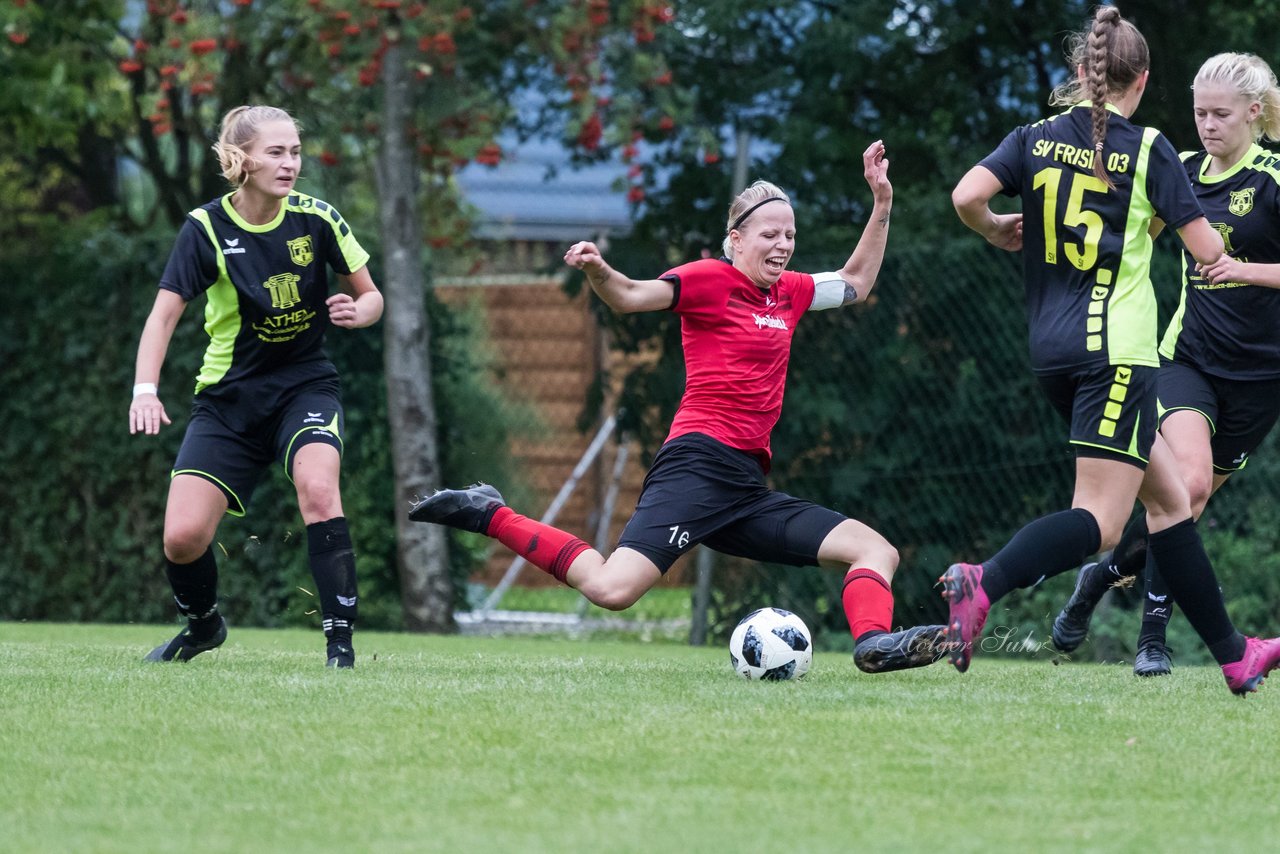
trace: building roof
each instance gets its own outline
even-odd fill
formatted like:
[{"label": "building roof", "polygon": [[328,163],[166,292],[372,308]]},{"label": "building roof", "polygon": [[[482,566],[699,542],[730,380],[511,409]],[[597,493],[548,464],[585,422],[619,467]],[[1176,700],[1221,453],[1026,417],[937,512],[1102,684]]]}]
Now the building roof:
[{"label": "building roof", "polygon": [[[616,235],[627,232],[631,226],[631,211],[626,196],[624,167],[616,161],[577,167],[571,166],[568,152],[556,142],[533,140],[518,144],[504,145],[503,162],[494,168],[472,163],[458,174],[458,180],[467,201],[479,211],[475,231],[477,237],[493,240],[562,241],[593,239],[603,233]],[[623,187],[622,191],[614,188],[615,183]]]}]

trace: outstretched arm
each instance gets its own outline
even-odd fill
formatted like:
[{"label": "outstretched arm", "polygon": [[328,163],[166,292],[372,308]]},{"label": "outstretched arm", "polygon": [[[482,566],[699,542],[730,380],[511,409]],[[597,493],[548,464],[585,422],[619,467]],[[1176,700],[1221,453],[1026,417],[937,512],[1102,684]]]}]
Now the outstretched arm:
[{"label": "outstretched arm", "polygon": [[866,299],[875,284],[882,264],[887,241],[893,194],[892,186],[887,175],[889,162],[885,155],[886,150],[882,140],[876,140],[862,154],[865,177],[873,193],[873,206],[869,220],[852,254],[837,273],[845,285],[842,305]]},{"label": "outstretched arm", "polygon": [[674,298],[674,287],[671,282],[663,280],[635,280],[625,276],[612,268],[605,262],[599,249],[593,242],[581,241],[571,246],[564,256],[565,264],[583,271],[592,289],[614,312],[625,313],[670,309]]},{"label": "outstretched arm", "polygon": [[994,246],[1009,251],[1019,251],[1022,247],[1022,213],[997,215],[989,208],[989,202],[1001,189],[1001,183],[992,172],[981,164],[970,169],[953,190],[952,199],[955,210],[964,224],[981,235]]}]

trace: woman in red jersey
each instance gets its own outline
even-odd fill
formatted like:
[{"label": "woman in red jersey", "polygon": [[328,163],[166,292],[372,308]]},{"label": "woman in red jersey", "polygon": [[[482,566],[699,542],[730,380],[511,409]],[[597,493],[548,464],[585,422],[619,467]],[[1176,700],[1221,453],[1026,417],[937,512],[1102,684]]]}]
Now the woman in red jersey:
[{"label": "woman in red jersey", "polygon": [[771,563],[834,567],[846,570],[842,601],[855,643],[855,661],[862,670],[880,672],[930,664],[943,654],[941,625],[890,633],[893,603],[889,585],[898,562],[897,549],[869,526],[816,504],[769,489],[764,480],[770,464],[770,435],[781,411],[792,334],[806,312],[864,301],[877,279],[886,244],[892,195],[884,144],[877,140],[863,154],[864,173],[874,198],[870,222],[841,270],[813,275],[786,270],[796,247],[795,216],[788,196],[775,185],[761,181],[742,191],[729,208],[722,259],[704,259],[679,266],[654,279],[635,280],[609,267],[595,243],[577,242],[565,253],[566,264],[583,271],[594,292],[617,313],[669,310],[680,316],[687,377],[685,390],[668,436],[648,472],[638,504],[613,553],[606,557],[575,536],[512,512],[491,485],[441,491],[414,504],[409,518],[479,532],[495,538],[601,607],[619,611],[630,606],[659,581],[675,560],[700,543],[721,552]]}]

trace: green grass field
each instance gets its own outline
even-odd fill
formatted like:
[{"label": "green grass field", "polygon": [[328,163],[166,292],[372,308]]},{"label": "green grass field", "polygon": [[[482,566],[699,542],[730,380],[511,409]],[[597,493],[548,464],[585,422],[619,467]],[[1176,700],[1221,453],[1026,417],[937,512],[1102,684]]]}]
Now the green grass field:
[{"label": "green grass field", "polygon": [[1280,747],[1280,678],[1245,701],[1228,694],[1216,667],[1178,667],[1170,679],[1138,680],[1127,666],[1069,665],[978,658],[964,677],[947,665],[887,676],[861,675],[846,655],[820,653],[808,678],[798,683],[745,683],[731,673],[725,649],[656,644],[357,633],[358,667],[353,673],[324,670],[319,632],[234,629],[225,647],[185,665],[143,665],[141,656],[173,627],[5,624],[0,625],[0,848],[6,851],[273,851],[618,852],[782,850],[794,852],[1024,850],[1256,850],[1272,846],[1278,805],[1271,762]]}]

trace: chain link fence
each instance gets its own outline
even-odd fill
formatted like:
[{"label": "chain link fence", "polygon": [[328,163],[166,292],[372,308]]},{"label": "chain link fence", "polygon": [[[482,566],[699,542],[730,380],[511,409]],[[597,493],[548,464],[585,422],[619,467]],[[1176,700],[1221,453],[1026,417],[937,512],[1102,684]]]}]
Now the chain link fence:
[{"label": "chain link fence", "polygon": [[[860,309],[826,312],[798,332],[786,405],[775,439],[777,487],[816,500],[871,524],[897,546],[903,558],[894,584],[899,624],[942,622],[947,614],[935,581],[951,562],[985,560],[1031,519],[1070,506],[1075,462],[1066,440],[1067,429],[1044,398],[1029,368],[1020,256],[969,242],[889,255],[872,304]],[[1280,459],[1274,434],[1210,504],[1200,525],[1234,616],[1245,631],[1274,631],[1280,598],[1275,518],[1280,490]],[[835,634],[845,632],[835,574],[735,566],[718,581],[713,631],[722,634],[752,605],[778,599]],[[1001,601],[991,620],[1019,651],[1044,650],[1052,617],[1071,592],[1073,572]],[[1109,658],[1129,656],[1137,626],[1135,594],[1113,595],[1086,654]],[[1163,240],[1153,264],[1153,278],[1161,304],[1161,329],[1176,306],[1180,285],[1177,249]],[[1170,635],[1189,652],[1199,647],[1185,631]]]},{"label": "chain link fence", "polygon": [[[811,314],[795,337],[784,411],[774,434],[773,486],[861,519],[897,545],[902,559],[895,585],[897,624],[942,622],[946,612],[935,581],[951,562],[987,559],[1027,521],[1071,505],[1074,465],[1064,426],[1044,398],[1029,368],[1020,257],[968,240],[915,250],[891,249],[872,299],[867,305]],[[1211,503],[1201,526],[1234,613],[1245,629],[1267,629],[1280,600],[1275,517],[1280,488],[1280,455],[1271,436],[1245,470]],[[825,646],[849,643],[839,600],[840,573],[770,566],[718,555],[713,562],[704,626],[709,637],[726,636],[741,615],[764,604],[778,605],[802,614]],[[665,402],[646,413],[650,431],[631,456],[609,525],[603,525],[592,497],[606,495],[616,466],[616,444],[594,464],[560,525],[612,547],[631,511],[644,469],[669,420]],[[1074,576],[1070,573],[1002,601],[993,619],[1028,649],[1045,641],[1052,616],[1069,594]],[[538,441],[563,447],[564,476],[598,423],[582,428],[609,398],[574,383],[584,396],[578,425],[570,425],[559,392]],[[1137,620],[1125,626],[1135,596],[1117,595],[1094,652],[1105,657],[1124,656],[1131,648]],[[1152,270],[1165,322],[1176,305],[1180,285],[1176,249],[1162,240]],[[506,369],[508,394],[537,420],[541,375],[536,371]],[[529,484],[528,515],[540,515],[564,481],[541,466],[530,467],[544,482]],[[631,388],[639,404],[622,395],[622,406],[644,406],[659,389],[679,388],[680,376],[664,375],[651,358],[643,366],[658,378]],[[597,366],[611,371],[614,380],[636,364],[606,352]],[[665,583],[694,584],[694,561],[688,560]],[[488,552],[487,580],[512,556]],[[527,447],[514,451],[545,462],[547,448]],[[670,329],[655,336],[669,351],[678,340]],[[511,360],[527,361],[533,345],[526,339]],[[541,573],[526,569],[519,583],[541,583]],[[581,299],[566,299],[565,311],[586,311]],[[560,371],[546,374],[558,389],[567,383]],[[556,431],[574,436],[570,446]]]}]

